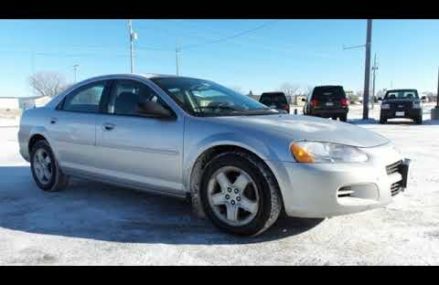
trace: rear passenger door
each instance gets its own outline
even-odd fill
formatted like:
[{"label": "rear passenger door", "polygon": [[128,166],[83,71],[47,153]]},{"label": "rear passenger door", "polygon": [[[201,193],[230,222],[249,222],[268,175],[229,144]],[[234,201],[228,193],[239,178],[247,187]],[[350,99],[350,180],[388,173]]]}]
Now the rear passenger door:
[{"label": "rear passenger door", "polygon": [[113,81],[108,104],[105,114],[100,115],[97,122],[97,151],[99,155],[97,162],[101,175],[106,179],[111,179],[123,184],[135,187],[181,194],[183,190],[182,179],[183,128],[183,118],[176,115],[174,119],[164,119],[146,115],[139,115],[136,110],[141,102],[150,101],[158,102],[164,107],[172,110],[153,89],[143,82],[130,79],[122,79]]},{"label": "rear passenger door", "polygon": [[96,142],[96,119],[102,105],[108,85],[108,81],[100,81],[87,84],[74,90],[64,98],[62,102],[57,107],[53,114],[48,120],[48,129],[58,160],[64,171],[68,173],[79,172],[92,172],[95,166],[94,162],[96,158],[95,144]]}]

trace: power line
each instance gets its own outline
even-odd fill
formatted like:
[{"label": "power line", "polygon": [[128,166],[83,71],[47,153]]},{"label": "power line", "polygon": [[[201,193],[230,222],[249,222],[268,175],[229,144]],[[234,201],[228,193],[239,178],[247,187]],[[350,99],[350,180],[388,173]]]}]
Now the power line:
[{"label": "power line", "polygon": [[228,36],[214,40],[203,42],[205,43],[201,43],[183,46],[181,49],[188,49],[217,43],[233,39],[247,34],[263,28],[275,22],[267,22],[251,29],[247,30]]}]

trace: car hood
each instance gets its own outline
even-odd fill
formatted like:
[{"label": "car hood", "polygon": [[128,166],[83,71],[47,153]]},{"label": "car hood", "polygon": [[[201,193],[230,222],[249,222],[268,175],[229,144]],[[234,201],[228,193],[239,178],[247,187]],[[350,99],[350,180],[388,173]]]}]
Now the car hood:
[{"label": "car hood", "polygon": [[388,139],[376,133],[354,125],[337,121],[308,116],[285,114],[279,115],[270,115],[223,117],[216,118],[244,130],[250,128],[261,134],[261,138],[270,139],[263,134],[271,136],[283,137],[289,140],[303,140],[318,141],[336,143],[360,147],[372,147],[389,143]]}]

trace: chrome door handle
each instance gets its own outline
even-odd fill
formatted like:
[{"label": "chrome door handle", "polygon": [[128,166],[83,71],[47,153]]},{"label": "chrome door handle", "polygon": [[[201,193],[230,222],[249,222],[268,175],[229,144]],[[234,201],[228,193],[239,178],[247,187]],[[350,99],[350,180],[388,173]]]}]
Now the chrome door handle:
[{"label": "chrome door handle", "polygon": [[50,121],[51,124],[55,124],[57,120],[56,118],[51,118]]},{"label": "chrome door handle", "polygon": [[113,130],[115,127],[115,125],[110,123],[105,123],[104,125],[104,129],[107,130]]}]

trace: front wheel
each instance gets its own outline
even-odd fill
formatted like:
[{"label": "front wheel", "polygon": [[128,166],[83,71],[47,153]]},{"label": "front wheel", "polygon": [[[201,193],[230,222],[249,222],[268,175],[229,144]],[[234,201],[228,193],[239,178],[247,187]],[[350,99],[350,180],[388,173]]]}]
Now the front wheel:
[{"label": "front wheel", "polygon": [[387,122],[387,118],[386,118],[382,116],[380,116],[380,118],[379,123],[382,124],[386,124]]},{"label": "front wheel", "polygon": [[67,187],[68,183],[68,178],[61,170],[47,141],[41,140],[36,142],[31,151],[31,168],[33,177],[37,185],[41,190],[49,192],[54,192],[59,191]]},{"label": "front wheel", "polygon": [[240,235],[258,235],[270,227],[278,219],[282,206],[280,192],[276,183],[273,175],[266,165],[252,155],[242,152],[227,152],[214,157],[207,165],[203,174],[201,186],[201,199],[204,210],[206,214],[215,226],[227,232]]},{"label": "front wheel", "polygon": [[417,117],[414,119],[414,121],[417,125],[418,124],[422,124],[422,115]]}]

